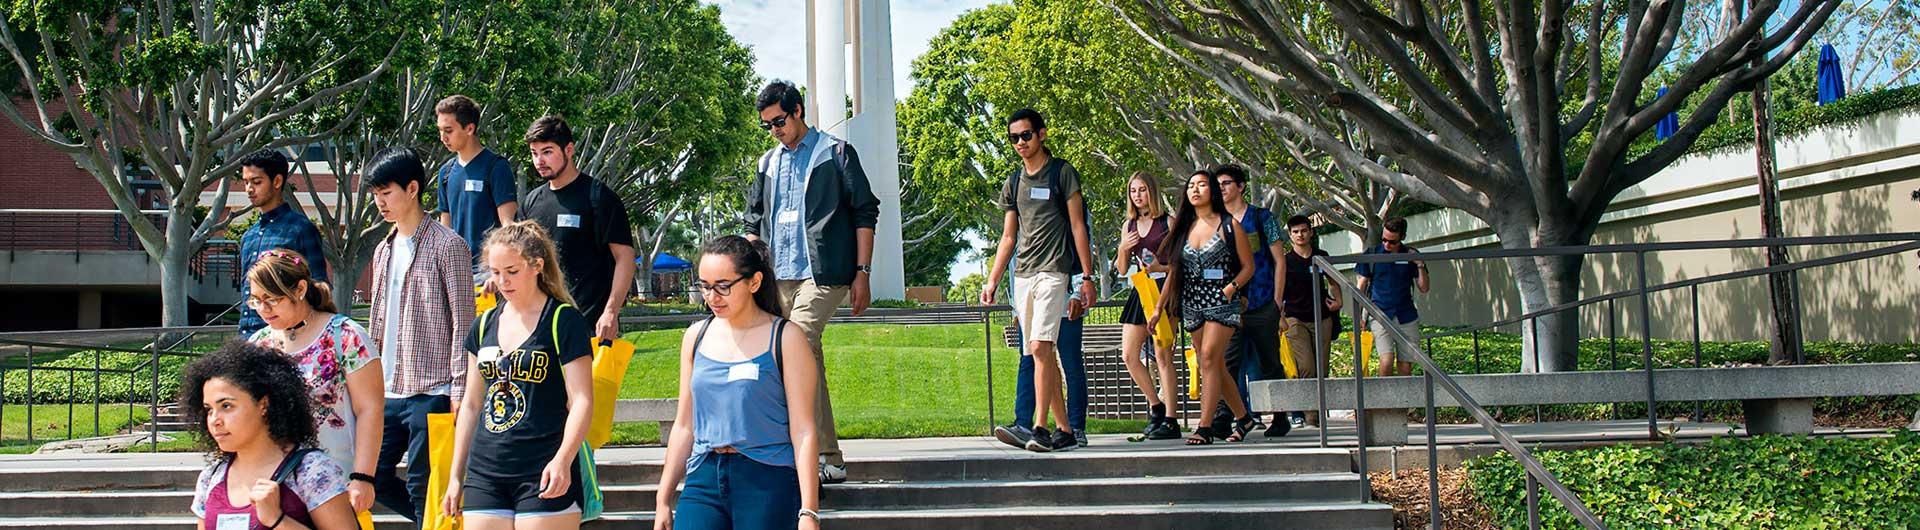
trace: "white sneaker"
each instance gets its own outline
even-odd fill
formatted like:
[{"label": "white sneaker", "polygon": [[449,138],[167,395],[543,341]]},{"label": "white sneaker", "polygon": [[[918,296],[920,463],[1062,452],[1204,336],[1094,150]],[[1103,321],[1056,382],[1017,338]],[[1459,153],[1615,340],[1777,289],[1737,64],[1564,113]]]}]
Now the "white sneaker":
[{"label": "white sneaker", "polygon": [[822,462],[819,468],[820,482],[823,484],[835,484],[844,483],[847,479],[847,471],[845,465],[835,465]]}]

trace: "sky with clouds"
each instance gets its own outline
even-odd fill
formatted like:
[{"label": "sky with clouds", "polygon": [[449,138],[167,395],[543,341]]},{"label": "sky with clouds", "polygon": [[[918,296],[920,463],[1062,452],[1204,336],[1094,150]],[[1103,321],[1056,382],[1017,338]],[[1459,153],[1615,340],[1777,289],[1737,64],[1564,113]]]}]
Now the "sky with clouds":
[{"label": "sky with clouds", "polygon": [[[723,22],[735,38],[753,49],[757,74],[766,79],[786,79],[804,83],[806,78],[806,0],[702,0],[721,8]],[[931,39],[966,11],[992,3],[1005,3],[1005,0],[893,0],[891,4],[892,11],[896,97],[904,99],[911,89],[910,66],[912,60],[925,52]]]},{"label": "sky with clouds", "polygon": [[[723,23],[735,38],[753,50],[756,72],[764,79],[784,79],[806,83],[806,0],[702,0],[706,3],[719,6]],[[1006,0],[893,0],[891,4],[892,28],[896,97],[904,99],[910,92],[912,84],[910,73],[911,62],[926,51],[930,40],[966,11]],[[962,252],[950,272],[953,281],[970,273],[981,273],[984,260],[973,252]],[[969,232],[966,236],[974,248],[982,248],[986,242]]]}]

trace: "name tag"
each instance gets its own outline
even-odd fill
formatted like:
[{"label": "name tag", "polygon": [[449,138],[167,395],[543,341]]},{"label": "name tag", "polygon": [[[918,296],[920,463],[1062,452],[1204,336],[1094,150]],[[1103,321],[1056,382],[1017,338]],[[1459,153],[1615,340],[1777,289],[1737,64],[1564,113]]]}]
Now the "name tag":
[{"label": "name tag", "polygon": [[556,221],[557,228],[579,228],[581,225],[581,216],[573,214],[558,214]]},{"label": "name tag", "polygon": [[1164,272],[1152,272],[1148,274],[1149,278],[1156,280],[1160,280],[1166,278],[1167,274]]},{"label": "name tag", "polygon": [[237,514],[220,514],[217,519],[216,526],[216,530],[250,530],[251,524],[251,514],[243,513]]},{"label": "name tag", "polygon": [[1203,269],[1203,279],[1210,280],[1220,280],[1225,278],[1225,272],[1223,269],[1215,268]]},{"label": "name tag", "polygon": [[477,352],[478,359],[480,363],[490,363],[495,362],[499,359],[501,352],[500,347],[484,347]]},{"label": "name tag", "polygon": [[758,365],[753,363],[744,363],[731,366],[728,371],[727,382],[747,380],[752,381],[758,381],[760,377],[760,370]]},{"label": "name tag", "polygon": [[466,180],[465,183],[464,188],[466,192],[484,192],[485,188],[485,180]]},{"label": "name tag", "polygon": [[1049,200],[1051,196],[1049,188],[1041,187],[1030,188],[1030,198],[1036,200]]},{"label": "name tag", "polygon": [[788,224],[797,223],[799,220],[799,212],[794,210],[787,210],[779,213],[777,219],[778,222],[782,224]]}]

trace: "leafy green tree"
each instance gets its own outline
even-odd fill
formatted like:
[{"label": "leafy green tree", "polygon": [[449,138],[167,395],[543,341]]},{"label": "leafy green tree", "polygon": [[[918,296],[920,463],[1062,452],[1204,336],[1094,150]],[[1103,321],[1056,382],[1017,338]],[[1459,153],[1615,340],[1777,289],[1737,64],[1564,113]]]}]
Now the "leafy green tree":
[{"label": "leafy green tree", "polygon": [[[356,124],[367,86],[389,71],[391,57],[400,47],[390,35],[407,32],[415,0],[279,1],[206,0],[194,2],[12,2],[0,7],[0,42],[25,88],[28,117],[13,105],[0,105],[0,115],[33,137],[69,155],[105,189],[151,259],[160,265],[164,325],[187,325],[189,261],[231,218],[224,214],[228,188],[241,156],[252,150],[303,145],[340,133]],[[168,198],[164,224],[141,213],[127,182],[144,171],[160,182]],[[356,105],[332,121],[297,125],[292,118],[344,99]],[[209,215],[199,218],[200,196],[211,187],[216,190]]]}]

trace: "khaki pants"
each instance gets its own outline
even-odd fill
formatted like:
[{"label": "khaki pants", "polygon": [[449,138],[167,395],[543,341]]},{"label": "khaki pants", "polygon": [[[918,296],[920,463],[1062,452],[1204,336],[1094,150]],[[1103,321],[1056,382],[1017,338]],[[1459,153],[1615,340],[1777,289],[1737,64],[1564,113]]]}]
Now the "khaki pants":
[{"label": "khaki pants", "polygon": [[821,337],[824,327],[836,310],[850,295],[850,286],[818,286],[812,279],[804,280],[778,280],[781,301],[789,319],[803,330],[820,369],[820,377],[816,399],[816,437],[820,455],[830,465],[845,465],[839,446],[827,384]]},{"label": "khaki pants", "polygon": [[[1316,346],[1314,342],[1314,331],[1307,321],[1290,317],[1283,320],[1283,334],[1288,343],[1289,353],[1293,356],[1297,370],[1297,378],[1318,378],[1320,365],[1316,359]],[[1330,345],[1335,335],[1334,318],[1325,318],[1318,323],[1321,345],[1326,347],[1326,351],[1330,354]]]}]

